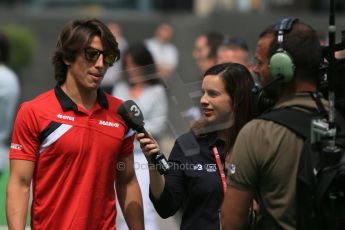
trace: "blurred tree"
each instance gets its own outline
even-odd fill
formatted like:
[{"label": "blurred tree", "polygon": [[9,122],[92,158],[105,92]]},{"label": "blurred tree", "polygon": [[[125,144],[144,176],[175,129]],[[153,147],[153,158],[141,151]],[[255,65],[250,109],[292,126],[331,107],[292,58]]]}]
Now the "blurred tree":
[{"label": "blurred tree", "polygon": [[2,27],[1,29],[7,37],[10,43],[11,51],[10,56],[10,60],[9,64],[12,69],[16,72],[20,72],[21,68],[28,64],[32,61],[36,51],[37,45],[37,41],[33,34],[31,30],[25,27],[18,25],[14,24],[10,24]]}]

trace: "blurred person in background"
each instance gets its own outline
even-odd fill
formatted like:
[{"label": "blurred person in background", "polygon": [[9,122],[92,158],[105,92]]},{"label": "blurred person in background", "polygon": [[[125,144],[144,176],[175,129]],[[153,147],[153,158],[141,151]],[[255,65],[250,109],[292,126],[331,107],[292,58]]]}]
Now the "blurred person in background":
[{"label": "blurred person in background", "polygon": [[244,38],[236,37],[226,37],[223,42],[219,47],[217,53],[217,60],[218,64],[223,63],[229,62],[242,64],[242,65],[246,66],[251,73],[253,77],[255,82],[258,82],[256,75],[253,70],[253,67],[252,56],[250,52],[249,47],[246,40]]},{"label": "blurred person in background", "polygon": [[[217,64],[217,51],[223,40],[223,34],[213,31],[208,31],[210,32],[205,32],[199,35],[196,39],[194,45],[193,56],[200,72],[203,77],[204,72],[209,68]],[[200,96],[199,94],[192,98],[193,106],[190,107],[181,112],[183,119],[193,123],[201,117],[201,111],[199,106]],[[197,81],[199,90],[202,82]]]},{"label": "blurred person in background", "polygon": [[344,92],[345,84],[345,61],[344,63],[345,55],[345,49],[335,52],[335,58],[337,58],[339,62],[340,63],[339,59],[340,60],[341,58],[343,62],[342,63],[337,65],[337,81],[335,88],[336,106],[339,112],[345,117],[345,90]]},{"label": "blurred person in background", "polygon": [[[123,60],[122,56],[118,61],[114,63],[114,65],[109,67],[104,76],[104,78],[102,82],[101,83],[101,88],[106,92],[110,94],[111,94],[112,90],[113,87],[116,81],[119,80],[122,69],[122,58]],[[120,52],[120,56],[121,56],[128,46],[128,43],[126,39],[122,34],[122,30],[119,24],[112,22],[111,22],[107,24],[107,25],[110,30],[118,43],[118,45]]]},{"label": "blurred person in background", "polygon": [[[142,111],[145,121],[145,127],[155,138],[160,139],[166,127],[168,112],[168,105],[166,93],[158,72],[152,55],[143,43],[132,43],[123,55],[123,68],[124,70],[122,78],[114,87],[112,94],[116,97],[120,98],[123,100],[132,100],[136,102]],[[149,176],[148,163],[142,151],[138,142],[134,142],[134,154],[135,170],[139,183],[141,189],[144,208],[145,229],[158,230],[159,228],[157,220],[157,215],[149,198]],[[123,216],[120,214],[117,219],[117,229],[121,230],[128,229],[127,225],[125,224]]]},{"label": "blurred person in background", "polygon": [[[251,108],[252,101],[251,92],[254,82],[248,70],[243,65],[235,63],[227,63],[214,66],[205,72],[202,87],[203,94],[200,100],[203,113],[201,118],[192,125],[191,131],[179,137],[176,141],[169,158],[170,170],[163,177],[155,167],[150,167],[150,197],[156,210],[163,219],[173,215],[182,207],[182,215],[181,230],[208,229],[220,229],[219,212],[226,188],[224,165],[226,160],[231,154],[233,144],[239,131],[252,117]],[[147,138],[141,133],[136,136],[150,164],[151,155],[159,152],[159,146],[153,138]]]},{"label": "blurred person in background", "polygon": [[208,69],[212,66],[216,65],[217,63],[217,51],[220,45],[222,44],[223,40],[223,36],[221,33],[213,31],[209,31],[201,34],[196,38],[194,46],[193,55],[194,58],[199,69],[202,75]]},{"label": "blurred person in background", "polygon": [[148,49],[151,53],[157,66],[159,72],[162,77],[170,78],[175,71],[177,67],[178,63],[178,51],[176,47],[172,42],[172,38],[174,34],[174,29],[170,24],[166,23],[160,23],[157,28],[154,37],[146,40],[145,43]]},{"label": "blurred person in background", "polygon": [[[54,74],[57,84],[54,89],[44,93],[32,100],[21,104],[15,123],[10,152],[10,176],[7,188],[6,210],[9,229],[24,229],[26,220],[30,194],[30,186],[32,181],[31,229],[115,229],[116,207],[116,200],[118,200],[127,222],[131,229],[144,230],[142,198],[134,169],[133,152],[134,133],[125,124],[116,113],[117,109],[123,101],[103,92],[99,87],[107,68],[113,64],[119,57],[118,45],[114,37],[106,25],[97,19],[84,19],[72,21],[66,24],[59,36],[53,58]],[[114,182],[116,186],[117,197],[115,197]]]},{"label": "blurred person in background", "polygon": [[3,172],[7,167],[8,160],[9,140],[12,128],[11,129],[12,125],[19,101],[20,93],[20,84],[17,76],[15,72],[9,68],[10,48],[10,44],[6,36],[0,31],[0,116],[1,120],[0,125],[0,177]]},{"label": "blurred person in background", "polygon": [[245,39],[241,38],[231,37],[233,38],[226,37],[223,42],[219,47],[217,51],[217,60],[218,64],[229,62],[242,64],[243,65],[247,67],[250,72],[252,72],[252,67],[251,56],[248,45]]}]

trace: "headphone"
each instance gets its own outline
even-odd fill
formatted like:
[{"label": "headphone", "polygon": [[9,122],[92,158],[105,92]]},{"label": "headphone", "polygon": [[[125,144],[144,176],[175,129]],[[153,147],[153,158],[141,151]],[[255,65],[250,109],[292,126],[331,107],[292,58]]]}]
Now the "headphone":
[{"label": "headphone", "polygon": [[290,17],[282,19],[275,27],[275,31],[277,32],[277,40],[279,48],[277,50],[271,57],[269,63],[269,68],[273,79],[282,78],[282,83],[286,83],[290,82],[293,78],[295,73],[295,67],[294,62],[292,57],[283,47],[284,37],[284,33],[289,32],[292,28],[294,23],[298,22],[298,18]]}]

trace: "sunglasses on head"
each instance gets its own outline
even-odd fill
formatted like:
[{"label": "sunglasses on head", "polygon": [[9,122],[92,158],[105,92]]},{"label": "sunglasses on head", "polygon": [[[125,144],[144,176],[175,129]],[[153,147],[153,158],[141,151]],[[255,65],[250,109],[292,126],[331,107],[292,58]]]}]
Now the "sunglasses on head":
[{"label": "sunglasses on head", "polygon": [[87,49],[86,47],[84,51],[85,53],[85,57],[88,61],[95,62],[96,62],[101,54],[103,55],[103,59],[104,63],[110,66],[111,64],[112,66],[116,59],[115,55],[105,52],[107,51],[102,51],[95,48],[89,47]]}]

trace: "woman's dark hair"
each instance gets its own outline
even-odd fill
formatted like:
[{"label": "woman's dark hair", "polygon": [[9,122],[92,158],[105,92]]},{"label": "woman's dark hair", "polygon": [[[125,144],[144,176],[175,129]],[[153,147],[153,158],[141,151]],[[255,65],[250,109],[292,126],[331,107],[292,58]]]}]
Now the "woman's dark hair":
[{"label": "woman's dark hair", "polygon": [[[253,116],[252,107],[253,109],[252,99],[252,95],[251,90],[254,85],[253,79],[250,73],[246,67],[240,64],[236,63],[225,63],[223,64],[216,65],[210,68],[205,72],[204,76],[216,76],[220,77],[223,81],[225,86],[225,90],[231,98],[231,105],[233,112],[233,125],[227,129],[227,133],[225,149],[225,153],[228,155],[232,147],[240,130]],[[201,118],[193,124],[191,130],[198,135],[200,134],[203,135],[207,132],[207,123],[204,118]]]},{"label": "woman's dark hair", "polygon": [[83,52],[85,48],[91,44],[93,38],[96,36],[100,37],[100,38],[105,50],[112,54],[116,57],[115,62],[120,58],[120,52],[118,48],[118,44],[116,41],[114,36],[106,25],[100,21],[96,19],[83,19],[69,22],[63,29],[59,36],[56,47],[53,57],[52,62],[54,68],[55,76],[54,76],[59,85],[61,85],[65,82],[67,73],[68,66],[66,65],[65,61],[71,62],[75,61],[77,56]]},{"label": "woman's dark hair", "polygon": [[[122,61],[124,73],[123,76],[123,80],[131,84],[130,79],[127,74],[131,71],[137,71],[143,76],[143,80],[144,80],[146,84],[148,84],[152,85],[161,83],[161,79],[159,77],[155,63],[152,55],[150,52],[142,42],[135,42],[137,43],[132,43],[126,50],[124,53],[123,58],[123,63]],[[126,61],[126,57],[129,55],[132,59],[133,61],[138,67],[134,69],[128,69]]]}]

